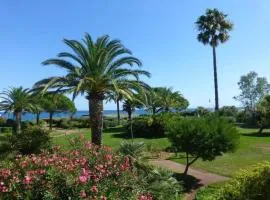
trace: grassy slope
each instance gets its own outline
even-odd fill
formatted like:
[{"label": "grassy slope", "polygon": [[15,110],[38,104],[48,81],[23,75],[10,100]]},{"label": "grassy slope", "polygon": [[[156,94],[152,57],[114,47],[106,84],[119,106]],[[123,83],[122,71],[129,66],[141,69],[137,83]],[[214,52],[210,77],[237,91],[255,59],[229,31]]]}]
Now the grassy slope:
[{"label": "grassy slope", "polygon": [[[229,153],[217,158],[216,160],[210,162],[208,161],[202,161],[200,160],[194,163],[193,167],[200,168],[208,171],[227,176],[233,176],[239,169],[243,168],[248,167],[259,162],[266,161],[264,160],[270,161],[270,135],[263,137],[262,135],[261,137],[256,135],[256,129],[240,129],[242,134],[240,140],[240,145],[238,150],[234,153]],[[185,163],[183,159],[175,158],[171,159],[177,162]],[[270,130],[264,130],[269,132]]]},{"label": "grassy slope", "polygon": [[[251,165],[266,160],[270,161],[270,135],[267,137],[259,137],[252,134],[258,130],[254,129],[240,129],[242,134],[240,140],[240,145],[238,150],[234,153],[229,153],[217,158],[216,160],[211,162],[198,160],[193,166],[194,167],[203,169],[208,171],[227,176],[232,176],[241,168],[249,167]],[[116,129],[109,132],[105,132],[103,136],[103,143],[115,149],[117,149],[119,145],[123,139],[121,136],[121,130]],[[53,140],[55,144],[59,144],[68,149],[68,142],[67,137],[73,137],[77,135],[82,134],[90,139],[90,131],[87,129],[80,130],[81,134],[78,130],[74,130],[74,133],[67,136],[62,135],[64,134],[55,135]],[[154,139],[150,139],[138,138],[134,141],[143,141],[146,145],[150,144],[157,149],[163,149],[169,146],[169,142],[166,138]],[[184,163],[185,160],[174,157],[171,159],[177,162]],[[265,130],[269,132],[270,130]]]}]

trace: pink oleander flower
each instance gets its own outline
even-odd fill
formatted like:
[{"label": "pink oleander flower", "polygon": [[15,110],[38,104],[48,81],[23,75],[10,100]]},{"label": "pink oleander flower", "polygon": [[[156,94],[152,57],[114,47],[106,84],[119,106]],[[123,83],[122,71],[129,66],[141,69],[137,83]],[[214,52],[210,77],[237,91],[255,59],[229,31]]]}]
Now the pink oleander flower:
[{"label": "pink oleander flower", "polygon": [[99,192],[98,191],[97,186],[92,186],[91,191],[95,193]]},{"label": "pink oleander flower", "polygon": [[25,177],[23,181],[23,182],[25,185],[29,185],[32,181],[32,178],[29,176],[25,176]]},{"label": "pink oleander flower", "polygon": [[86,198],[87,196],[86,192],[83,190],[80,192],[80,197],[82,198]]},{"label": "pink oleander flower", "polygon": [[79,176],[79,182],[82,183],[86,183],[88,179],[88,177],[83,175]]}]

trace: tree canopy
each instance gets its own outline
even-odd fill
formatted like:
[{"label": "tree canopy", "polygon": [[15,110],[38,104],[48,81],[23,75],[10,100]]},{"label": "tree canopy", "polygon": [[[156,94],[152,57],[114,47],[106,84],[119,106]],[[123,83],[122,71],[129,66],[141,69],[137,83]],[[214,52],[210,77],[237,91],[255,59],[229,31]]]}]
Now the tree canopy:
[{"label": "tree canopy", "polygon": [[234,125],[226,120],[215,115],[211,115],[207,117],[174,117],[168,120],[166,124],[166,128],[168,133],[168,138],[171,143],[174,150],[178,152],[184,152],[186,155],[186,167],[185,174],[187,173],[189,166],[193,164],[197,159],[207,160],[209,161],[214,160],[217,156],[221,156],[223,153],[235,151],[239,140],[239,136],[238,131]]},{"label": "tree canopy", "polygon": [[259,77],[257,73],[253,71],[252,71],[247,74],[240,77],[240,81],[238,83],[239,88],[241,92],[239,96],[237,96],[233,98],[241,102],[242,104],[246,109],[254,112],[256,109],[256,105],[264,96],[268,94],[270,89],[270,85],[265,77]]}]

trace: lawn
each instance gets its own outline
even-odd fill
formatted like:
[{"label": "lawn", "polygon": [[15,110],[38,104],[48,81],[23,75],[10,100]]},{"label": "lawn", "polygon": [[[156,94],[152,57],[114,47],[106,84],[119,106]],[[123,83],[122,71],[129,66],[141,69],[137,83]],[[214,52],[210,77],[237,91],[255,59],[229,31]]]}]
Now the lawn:
[{"label": "lawn", "polygon": [[[204,169],[204,170],[227,176],[233,176],[239,169],[248,167],[259,162],[266,161],[270,161],[270,130],[264,130],[265,134],[261,136],[256,135],[257,129],[240,129],[241,134],[239,148],[236,152],[232,153],[225,154],[219,157],[215,160],[210,162],[206,161],[199,160],[194,163],[193,167],[198,168]],[[180,163],[184,163],[186,162],[182,159],[174,157],[170,159]]]},{"label": "lawn", "polygon": [[[81,135],[81,134],[85,136],[85,138],[89,139],[90,141],[91,134],[90,129],[76,129],[72,131],[68,130],[69,134],[54,132],[52,134],[53,138],[53,142],[55,145],[59,145],[66,149],[70,147],[69,143],[69,139]],[[107,145],[111,147],[116,150],[123,141],[131,141],[131,139],[127,138],[127,136],[123,134],[123,128],[112,128],[103,132],[103,144]],[[150,148],[150,146],[155,149],[162,150],[170,146],[170,144],[167,138],[154,138],[149,139],[143,138],[135,138],[134,141],[137,142],[144,142],[146,147]]]},{"label": "lawn", "polygon": [[[256,135],[257,129],[240,129],[241,134],[239,148],[235,153],[229,153],[219,157],[215,160],[210,162],[198,160],[193,166],[193,167],[202,169],[208,171],[227,176],[233,176],[239,169],[248,167],[259,162],[266,161],[264,160],[270,161],[270,130],[264,130],[268,133],[261,136]],[[53,133],[53,140],[54,144],[58,144],[62,146],[67,149],[69,148],[69,144],[68,139],[83,134],[85,137],[90,139],[90,129],[81,129],[79,130],[70,131],[73,133],[66,135],[63,133]],[[103,137],[103,144],[110,146],[114,149],[117,149],[122,141],[127,139],[122,135],[122,129],[116,128],[104,132]],[[141,138],[137,138],[133,141],[140,141],[144,142],[146,146],[161,150],[165,149],[165,148],[171,146],[167,138],[149,139]],[[185,163],[183,159],[173,156],[171,160],[182,163]]]}]

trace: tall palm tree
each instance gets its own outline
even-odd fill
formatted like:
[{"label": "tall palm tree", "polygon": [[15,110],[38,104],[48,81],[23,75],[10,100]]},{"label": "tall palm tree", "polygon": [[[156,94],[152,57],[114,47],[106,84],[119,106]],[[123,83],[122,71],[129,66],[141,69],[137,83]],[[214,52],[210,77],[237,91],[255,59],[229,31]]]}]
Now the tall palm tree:
[{"label": "tall palm tree", "polygon": [[0,110],[4,110],[6,112],[13,112],[16,122],[16,133],[19,134],[21,133],[21,124],[22,116],[23,112],[30,111],[32,111],[34,108],[33,104],[32,97],[30,94],[30,90],[28,89],[24,89],[21,87],[16,88],[14,87],[9,88],[11,89],[7,89],[0,93],[0,99],[3,99],[0,103]]},{"label": "tall palm tree", "polygon": [[68,92],[73,93],[73,99],[77,97],[80,94],[86,94],[86,99],[88,100],[90,120],[92,135],[92,142],[97,145],[101,145],[102,127],[102,121],[103,101],[108,93],[115,91],[119,94],[131,99],[134,90],[143,87],[149,87],[144,82],[139,79],[141,74],[149,77],[150,73],[142,70],[129,68],[124,66],[141,66],[142,64],[140,60],[132,56],[132,52],[124,47],[119,40],[110,40],[109,36],[105,35],[100,37],[95,41],[93,41],[90,35],[86,34],[82,42],[74,40],[69,40],[65,39],[64,43],[72,49],[73,53],[65,52],[59,53],[57,58],[53,59],[49,59],[43,62],[44,65],[55,65],[66,70],[67,74],[64,76],[51,77],[37,82],[34,87],[43,88],[43,92],[50,88],[52,90],[54,89],[59,92]]},{"label": "tall palm tree", "polygon": [[231,31],[233,27],[233,24],[227,19],[227,15],[220,11],[216,9],[207,9],[205,15],[200,16],[195,23],[199,32],[197,37],[198,41],[203,43],[205,45],[210,45],[212,48],[213,58],[214,76],[215,98],[215,111],[219,110],[218,84],[216,54],[216,48],[220,43],[224,43],[229,40],[229,31]]}]

